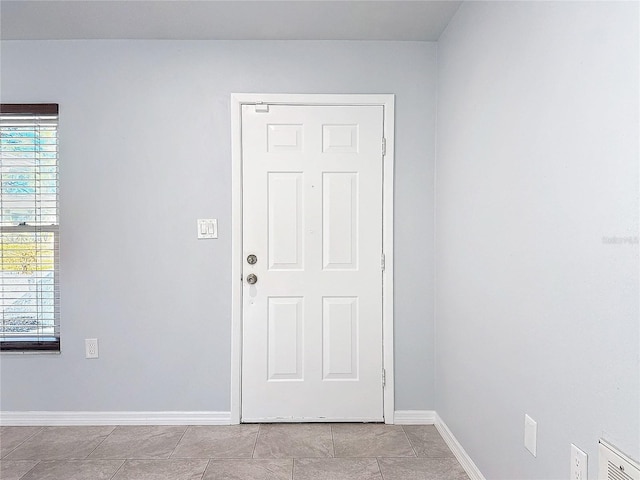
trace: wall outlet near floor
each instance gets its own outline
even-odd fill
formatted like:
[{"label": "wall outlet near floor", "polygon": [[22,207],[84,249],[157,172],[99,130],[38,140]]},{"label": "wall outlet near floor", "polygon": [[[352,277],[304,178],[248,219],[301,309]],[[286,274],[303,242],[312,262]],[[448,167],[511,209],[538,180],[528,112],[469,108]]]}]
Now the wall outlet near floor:
[{"label": "wall outlet near floor", "polygon": [[537,423],[525,413],[524,441],[524,445],[534,457],[537,455]]},{"label": "wall outlet near floor", "polygon": [[588,480],[588,458],[586,453],[573,444],[571,444],[571,467],[570,480]]},{"label": "wall outlet near floor", "polygon": [[90,339],[85,339],[85,354],[87,359],[95,358],[99,358],[98,345],[98,338],[92,338]]}]

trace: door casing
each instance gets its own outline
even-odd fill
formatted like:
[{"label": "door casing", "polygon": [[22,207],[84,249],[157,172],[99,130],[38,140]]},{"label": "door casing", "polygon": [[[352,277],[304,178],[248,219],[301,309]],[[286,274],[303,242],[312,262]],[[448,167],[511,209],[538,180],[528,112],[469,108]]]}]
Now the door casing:
[{"label": "door casing", "polygon": [[384,125],[383,132],[386,143],[386,151],[383,168],[383,243],[384,259],[383,284],[383,367],[385,371],[385,386],[383,392],[385,424],[394,424],[394,377],[393,322],[393,263],[394,135],[394,94],[373,95],[363,94],[338,95],[332,94],[269,94],[237,93],[231,95],[232,159],[232,334],[231,357],[231,424],[239,424],[241,420],[241,408],[242,316],[242,267],[242,221],[243,217],[242,202],[242,136],[241,125],[242,105],[248,104],[321,105],[339,106],[366,105],[381,105],[384,109]]}]

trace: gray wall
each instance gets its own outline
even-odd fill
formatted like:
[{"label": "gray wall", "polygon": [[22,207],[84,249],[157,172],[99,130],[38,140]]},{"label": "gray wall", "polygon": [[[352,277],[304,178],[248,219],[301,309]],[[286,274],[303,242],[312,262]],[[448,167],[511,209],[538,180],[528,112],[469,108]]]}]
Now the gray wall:
[{"label": "gray wall", "polygon": [[[436,187],[436,409],[488,480],[568,479],[571,441],[589,454],[589,479],[597,478],[597,442],[601,436],[640,459],[640,415],[638,295],[638,136],[639,74],[638,2],[472,2],[463,4],[441,38],[438,47],[438,106]],[[538,421],[538,455],[536,459],[523,448],[524,413]],[[631,238],[637,243],[608,244],[608,237]]]},{"label": "gray wall", "polygon": [[[435,121],[436,46],[432,43],[392,42],[291,42],[91,41],[15,42],[2,42],[2,102],[60,102],[62,355],[1,356],[1,409],[8,411],[41,410],[130,411],[228,411],[230,407],[230,315],[231,221],[230,94],[234,92],[313,93],[396,93],[396,244],[395,259],[396,409],[433,409],[433,177]],[[196,240],[196,218],[219,218],[220,239],[213,241]],[[99,337],[100,359],[84,360],[85,337]]]}]

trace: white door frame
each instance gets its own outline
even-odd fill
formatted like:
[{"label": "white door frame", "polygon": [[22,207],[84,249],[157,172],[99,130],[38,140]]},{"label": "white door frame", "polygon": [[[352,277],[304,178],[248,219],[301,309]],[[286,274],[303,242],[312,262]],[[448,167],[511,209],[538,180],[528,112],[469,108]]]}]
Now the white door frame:
[{"label": "white door frame", "polygon": [[240,424],[241,418],[242,307],[242,273],[243,269],[242,254],[242,138],[241,125],[242,105],[247,104],[324,105],[346,106],[379,105],[384,107],[384,137],[386,141],[386,154],[383,160],[383,247],[385,258],[383,277],[383,366],[386,375],[383,393],[385,423],[394,424],[394,378],[393,305],[393,248],[394,150],[394,102],[395,98],[393,94],[378,95],[360,94],[339,95],[329,94],[251,94],[240,93],[231,95],[232,158],[232,302],[231,389],[231,424]]}]

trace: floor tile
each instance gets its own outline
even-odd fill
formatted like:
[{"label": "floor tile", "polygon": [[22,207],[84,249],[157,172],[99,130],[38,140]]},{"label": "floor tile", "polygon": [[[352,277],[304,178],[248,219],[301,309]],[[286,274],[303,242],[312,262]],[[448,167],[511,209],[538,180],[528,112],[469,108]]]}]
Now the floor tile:
[{"label": "floor tile", "polygon": [[39,459],[43,460],[64,459],[84,459],[114,430],[114,426],[98,427],[46,427],[23,443],[5,458],[10,459]]},{"label": "floor tile", "polygon": [[254,458],[290,458],[313,457],[333,457],[333,447],[331,433],[331,426],[327,424],[262,424],[260,428],[254,452]]},{"label": "floor tile", "polygon": [[42,430],[42,427],[32,427],[4,426],[0,428],[0,457],[3,457],[12,451],[22,443],[35,434]]},{"label": "floor tile", "polygon": [[251,458],[253,451],[258,431],[258,425],[232,425],[230,426],[195,426],[189,427],[173,452],[170,458]]},{"label": "floor tile", "polygon": [[0,440],[5,456],[0,463],[0,479],[7,480],[384,480],[470,480],[434,426],[400,426],[377,424],[311,424],[279,424],[214,426],[24,427],[0,427]]},{"label": "floor tile", "polygon": [[304,458],[294,460],[294,480],[382,480],[382,478],[376,458]]},{"label": "floor tile", "polygon": [[89,458],[141,459],[168,458],[175,448],[188,427],[184,426],[119,426],[99,445]]},{"label": "floor tile", "polygon": [[292,480],[293,459],[270,459],[266,460],[254,459],[230,460],[223,460],[211,459],[204,475],[203,480]]},{"label": "floor tile", "polygon": [[208,459],[170,459],[168,460],[126,460],[122,467],[113,478],[113,480],[200,480],[207,466]]},{"label": "floor tile", "polygon": [[36,460],[2,460],[0,463],[0,479],[5,480],[19,480],[26,473],[34,467],[39,462]]},{"label": "floor tile", "polygon": [[470,480],[455,458],[379,458],[378,460],[384,480]]},{"label": "floor tile", "polygon": [[438,432],[435,426],[431,425],[405,425],[403,428],[418,457],[428,457],[432,458],[441,457],[453,457],[453,454]]},{"label": "floor tile", "polygon": [[54,461],[42,461],[25,476],[19,480],[110,480],[118,469],[122,466],[124,460],[56,460]]},{"label": "floor tile", "polygon": [[415,457],[415,454],[401,426],[377,424],[337,424],[332,426],[334,445],[336,457]]}]

